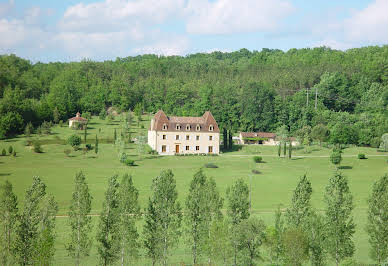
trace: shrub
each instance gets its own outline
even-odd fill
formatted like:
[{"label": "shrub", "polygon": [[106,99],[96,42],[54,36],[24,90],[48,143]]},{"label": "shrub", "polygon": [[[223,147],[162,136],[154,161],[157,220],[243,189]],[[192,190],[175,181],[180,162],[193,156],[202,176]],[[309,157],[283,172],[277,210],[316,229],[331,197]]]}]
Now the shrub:
[{"label": "shrub", "polygon": [[358,153],[358,159],[367,159],[365,155],[365,154],[360,153],[359,155]]},{"label": "shrub", "polygon": [[39,141],[38,140],[34,140],[32,144],[33,146],[33,151],[36,153],[42,153],[43,151],[41,147],[41,145]]},{"label": "shrub", "polygon": [[128,166],[134,166],[135,164],[134,160],[127,158],[124,163]]},{"label": "shrub", "polygon": [[254,156],[253,159],[255,163],[259,163],[262,162],[262,157],[260,156]]},{"label": "shrub", "polygon": [[126,159],[127,161],[127,157],[128,157],[126,153],[122,152],[119,156],[119,159],[121,163],[125,163]]},{"label": "shrub", "polygon": [[260,174],[262,173],[258,170],[254,169],[252,171],[253,174]]},{"label": "shrub", "polygon": [[13,151],[13,147],[11,146],[9,146],[8,151],[10,155],[11,155]]},{"label": "shrub", "polygon": [[92,150],[92,145],[90,144],[86,144],[85,146],[87,150]]},{"label": "shrub", "polygon": [[71,154],[71,150],[69,149],[65,149],[64,152],[66,156],[69,156]]},{"label": "shrub", "polygon": [[26,126],[24,132],[27,137],[31,137],[30,136],[33,132],[33,126],[31,122],[28,122]]},{"label": "shrub", "polygon": [[1,155],[4,156],[6,156],[6,151],[4,147],[2,150],[2,151]]},{"label": "shrub", "polygon": [[144,129],[145,128],[143,124],[141,124],[141,129]]},{"label": "shrub", "polygon": [[213,163],[207,163],[203,166],[206,168],[218,168],[218,166]]},{"label": "shrub", "polygon": [[27,139],[24,141],[24,145],[27,146],[31,146],[33,141],[31,139]]},{"label": "shrub", "polygon": [[81,144],[81,137],[76,134],[74,134],[70,136],[67,141],[69,145],[70,145],[75,149],[73,150],[77,150],[79,145]]},{"label": "shrub", "polygon": [[104,107],[99,114],[99,118],[102,120],[106,120],[105,119],[107,115],[107,113]]},{"label": "shrub", "polygon": [[14,158],[15,157],[16,157],[17,154],[15,150],[14,149],[12,154]]},{"label": "shrub", "polygon": [[335,165],[339,165],[342,160],[342,158],[341,153],[337,151],[333,151],[331,155],[330,156],[330,161]]}]

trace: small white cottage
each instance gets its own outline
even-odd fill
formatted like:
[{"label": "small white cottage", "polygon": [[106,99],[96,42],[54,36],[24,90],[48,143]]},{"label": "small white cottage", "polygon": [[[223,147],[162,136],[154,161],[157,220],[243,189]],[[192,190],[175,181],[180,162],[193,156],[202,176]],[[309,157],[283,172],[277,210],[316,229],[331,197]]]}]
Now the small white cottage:
[{"label": "small white cottage", "polygon": [[72,118],[69,119],[69,128],[78,129],[83,129],[86,124],[87,126],[88,120],[85,118],[81,117],[81,115],[78,111],[76,115],[76,116]]}]

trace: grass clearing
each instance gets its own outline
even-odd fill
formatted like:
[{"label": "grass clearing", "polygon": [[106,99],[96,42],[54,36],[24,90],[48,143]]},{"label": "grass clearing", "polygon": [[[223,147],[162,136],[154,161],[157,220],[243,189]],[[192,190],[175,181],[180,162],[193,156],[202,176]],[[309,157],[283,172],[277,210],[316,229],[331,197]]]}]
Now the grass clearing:
[{"label": "grass clearing", "polygon": [[[329,161],[330,149],[316,146],[293,150],[293,156],[306,156],[308,157],[277,158],[277,148],[269,146],[244,146],[235,151],[224,153],[219,156],[144,156],[138,158],[136,144],[127,145],[126,151],[130,159],[134,159],[137,166],[129,167],[119,162],[117,150],[112,143],[115,129],[120,133],[121,127],[118,118],[111,124],[94,117],[88,129],[88,143],[94,144],[95,134],[99,136],[99,152],[97,157],[92,150],[85,154],[81,151],[71,151],[70,157],[65,155],[64,149],[72,149],[65,142],[71,134],[78,133],[83,141],[83,131],[75,131],[65,127],[54,127],[51,135],[39,136],[42,145],[43,153],[39,154],[33,152],[31,147],[24,145],[26,137],[20,137],[0,142],[0,150],[12,145],[18,156],[0,156],[0,184],[8,179],[12,183],[20,205],[23,204],[24,192],[31,183],[34,175],[40,176],[47,186],[48,192],[52,193],[59,205],[58,215],[67,215],[69,205],[74,186],[73,182],[76,172],[82,170],[86,176],[93,198],[92,207],[92,214],[98,214],[101,208],[108,177],[117,174],[121,175],[125,173],[132,174],[135,186],[139,189],[139,200],[143,210],[150,194],[151,180],[164,169],[172,169],[176,179],[180,202],[184,205],[184,200],[188,192],[189,184],[195,172],[206,164],[214,164],[219,168],[204,168],[204,172],[215,179],[221,195],[225,197],[226,188],[238,178],[245,178],[248,184],[252,181],[252,213],[264,219],[267,224],[271,224],[274,211],[280,203],[284,209],[291,200],[292,193],[301,175],[307,174],[313,186],[312,205],[321,211],[324,207],[323,194],[329,178],[334,173],[334,167]],[[367,198],[371,190],[372,183],[388,171],[388,153],[377,152],[376,149],[357,147],[352,147],[344,150],[341,170],[348,178],[355,205],[354,215],[356,226],[355,242],[356,246],[355,260],[371,264],[368,254],[369,246],[365,230]],[[68,265],[69,261],[64,246],[69,230],[65,217],[57,217],[57,231],[55,265]],[[185,248],[182,239],[170,262],[177,264],[181,262],[191,263],[190,251]],[[132,125],[132,137],[146,133],[149,123],[149,117],[144,115],[142,123],[145,128],[138,127],[135,121]],[[90,258],[86,261],[88,265],[97,265],[96,248],[94,244]],[[257,164],[252,160],[253,155],[263,156],[263,162]],[[368,159],[360,160],[356,157],[360,153],[364,153]],[[98,218],[93,216],[94,230],[96,229]],[[261,174],[254,174],[251,170],[257,170]],[[146,259],[139,263],[149,263]],[[139,228],[140,235],[143,230]]]}]

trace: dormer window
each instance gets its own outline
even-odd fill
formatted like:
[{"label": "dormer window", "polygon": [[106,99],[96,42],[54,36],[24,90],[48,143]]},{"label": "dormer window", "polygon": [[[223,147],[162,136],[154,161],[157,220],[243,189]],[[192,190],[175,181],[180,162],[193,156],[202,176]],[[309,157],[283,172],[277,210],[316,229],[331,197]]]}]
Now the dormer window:
[{"label": "dormer window", "polygon": [[214,130],[214,126],[212,125],[209,126],[209,131],[213,131]]},{"label": "dormer window", "polygon": [[196,125],[196,131],[200,131],[201,128],[200,125]]},{"label": "dormer window", "polygon": [[165,130],[167,130],[168,127],[167,124],[163,124],[163,125],[162,129]]},{"label": "dormer window", "polygon": [[176,130],[181,130],[181,125],[179,124],[176,125]]},{"label": "dormer window", "polygon": [[191,128],[191,126],[190,125],[186,125],[186,129],[188,132]]}]

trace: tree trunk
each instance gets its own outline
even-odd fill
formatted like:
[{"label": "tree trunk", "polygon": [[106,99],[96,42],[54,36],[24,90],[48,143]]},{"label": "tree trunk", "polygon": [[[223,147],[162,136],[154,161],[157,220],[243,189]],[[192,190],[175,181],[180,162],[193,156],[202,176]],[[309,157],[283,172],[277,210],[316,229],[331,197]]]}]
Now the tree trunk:
[{"label": "tree trunk", "polygon": [[229,145],[228,149],[231,150],[233,149],[233,141],[232,136],[233,138],[232,131],[233,130],[229,130],[228,134],[229,132],[228,143]]},{"label": "tree trunk", "polygon": [[223,147],[224,151],[226,151],[228,147],[228,141],[227,132],[226,128],[223,128]]}]

